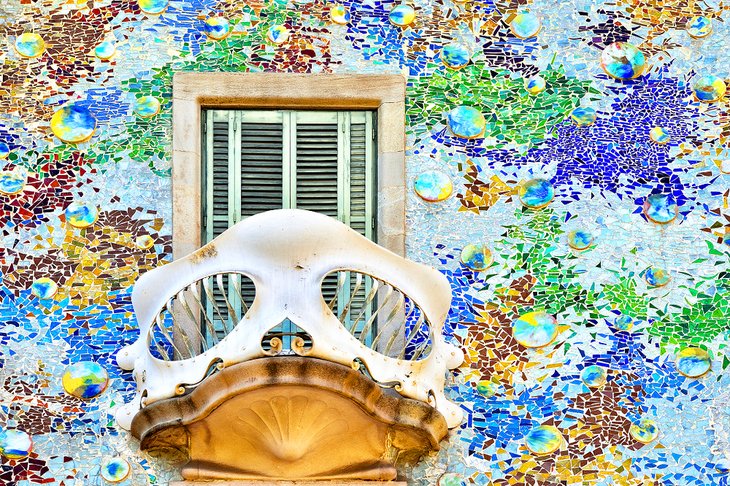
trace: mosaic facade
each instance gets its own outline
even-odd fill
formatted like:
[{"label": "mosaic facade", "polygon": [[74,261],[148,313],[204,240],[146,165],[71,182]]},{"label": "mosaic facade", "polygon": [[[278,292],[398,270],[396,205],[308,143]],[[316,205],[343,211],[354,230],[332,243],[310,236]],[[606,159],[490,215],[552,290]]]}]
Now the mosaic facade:
[{"label": "mosaic facade", "polygon": [[466,420],[440,452],[409,471],[412,485],[511,484],[727,485],[730,468],[730,319],[730,212],[728,208],[730,109],[725,94],[730,68],[730,6],[721,1],[579,0],[419,0],[401,3],[389,0],[6,0],[0,3],[0,219],[2,234],[0,254],[0,484],[165,484],[177,474],[169,466],[138,453],[136,444],[114,424],[113,408],[131,397],[135,384],[116,365],[113,354],[138,336],[129,294],[138,275],[171,259],[171,83],[175,71],[338,73],[404,73],[408,76],[407,247],[408,257],[435,266],[451,280],[454,299],[445,332],[468,356],[449,384],[449,395],[464,408]]}]

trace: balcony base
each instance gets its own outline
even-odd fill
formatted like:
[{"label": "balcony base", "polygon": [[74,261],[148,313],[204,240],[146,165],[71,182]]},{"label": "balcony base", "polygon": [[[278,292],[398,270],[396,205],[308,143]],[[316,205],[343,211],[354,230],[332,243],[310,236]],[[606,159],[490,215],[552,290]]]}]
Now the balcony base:
[{"label": "balcony base", "polygon": [[180,465],[184,485],[208,484],[245,485],[288,485],[353,486],[396,485],[397,467],[417,462],[423,455],[439,448],[439,441],[447,435],[446,423],[442,415],[428,404],[405,398],[381,388],[363,374],[348,367],[314,358],[292,357],[274,357],[249,361],[228,367],[208,378],[188,395],[159,401],[144,408],[133,418],[132,433],[141,440],[141,448],[154,456],[171,459]]}]

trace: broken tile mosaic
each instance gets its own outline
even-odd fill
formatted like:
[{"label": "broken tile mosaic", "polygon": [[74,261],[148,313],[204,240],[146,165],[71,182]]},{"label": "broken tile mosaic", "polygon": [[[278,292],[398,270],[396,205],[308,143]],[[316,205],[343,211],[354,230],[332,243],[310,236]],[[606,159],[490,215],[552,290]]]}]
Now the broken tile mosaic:
[{"label": "broken tile mosaic", "polygon": [[[114,409],[132,396],[134,379],[116,366],[114,354],[138,335],[130,294],[139,275],[171,260],[172,89],[176,71],[271,72],[326,75],[403,74],[406,85],[406,248],[408,257],[433,266],[449,278],[453,294],[445,329],[447,337],[465,350],[465,361],[450,378],[449,394],[466,416],[438,454],[407,470],[408,485],[724,485],[730,470],[730,423],[727,412],[730,358],[730,213],[728,206],[730,119],[726,94],[730,62],[730,6],[718,1],[507,1],[291,0],[14,0],[1,2],[0,191],[3,246],[0,250],[0,484],[166,484],[179,478],[176,468],[138,452],[138,445],[114,423]],[[67,367],[92,362],[107,371],[106,389],[90,399],[103,381],[98,371],[87,376],[88,385],[63,387]],[[444,174],[452,185],[433,183],[419,191],[415,180],[429,170]]]}]

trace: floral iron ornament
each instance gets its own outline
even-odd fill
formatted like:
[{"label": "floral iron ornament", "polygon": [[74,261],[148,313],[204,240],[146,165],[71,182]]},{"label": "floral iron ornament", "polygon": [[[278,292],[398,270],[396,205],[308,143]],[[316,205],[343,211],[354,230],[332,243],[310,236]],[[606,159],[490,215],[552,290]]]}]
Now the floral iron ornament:
[{"label": "floral iron ornament", "polygon": [[[445,341],[442,334],[443,324],[450,307],[451,291],[447,278],[433,268],[407,260],[374,243],[338,221],[316,213],[300,210],[276,210],[250,217],[234,226],[194,253],[143,275],[136,283],[132,297],[140,331],[139,339],[118,353],[117,360],[122,369],[133,370],[138,389],[134,399],[117,412],[117,422],[128,430],[136,413],[145,407],[159,401],[181,395],[198,386],[210,373],[244,362],[277,354],[283,344],[281,338],[265,339],[283,322],[292,322],[311,338],[306,347],[300,336],[292,339],[291,350],[294,354],[360,369],[375,383],[393,388],[405,397],[427,403],[441,413],[450,429],[460,424],[462,416],[461,408],[444,397],[446,371],[461,365],[464,352]],[[205,349],[211,334],[198,333],[200,344],[191,346],[195,333],[186,333],[184,325],[171,326],[169,315],[183,314],[193,318],[192,308],[205,309],[205,302],[214,300],[212,286],[217,282],[222,290],[223,274],[250,277],[256,292],[253,302],[231,326],[224,338]],[[343,271],[355,272],[358,276],[351,284],[359,287],[362,274],[369,279],[368,298],[376,307],[362,329],[379,328],[374,343],[367,343],[344,324],[342,319],[323,298],[322,283],[326,276]],[[386,289],[386,298],[397,294],[396,304],[384,309],[380,298],[372,298],[378,289]],[[172,351],[156,350],[154,344],[161,335],[167,335]],[[398,341],[403,351],[395,357],[386,350]],[[418,348],[420,342],[429,342],[429,353],[407,351]],[[415,306],[420,310],[418,319],[411,318]],[[180,352],[183,340],[190,353]],[[225,299],[228,310],[233,306]]]}]

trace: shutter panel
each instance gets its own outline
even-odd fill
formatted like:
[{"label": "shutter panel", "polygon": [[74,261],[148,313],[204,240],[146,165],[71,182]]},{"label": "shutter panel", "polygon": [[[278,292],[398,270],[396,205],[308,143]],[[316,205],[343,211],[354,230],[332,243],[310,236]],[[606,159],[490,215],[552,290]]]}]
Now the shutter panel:
[{"label": "shutter panel", "polygon": [[[234,223],[234,212],[236,196],[235,172],[234,163],[236,150],[233,142],[235,138],[235,113],[228,111],[216,110],[206,112],[205,122],[206,144],[205,148],[206,160],[206,169],[204,173],[206,194],[205,203],[205,221],[204,242],[208,243],[227,229]],[[206,302],[206,312],[213,322],[216,329],[223,329],[225,324],[221,320],[221,316],[227,316],[226,305],[222,294],[216,285],[213,291],[213,302]],[[229,288],[227,276],[224,280],[226,292]],[[213,306],[217,307],[220,312],[215,312]],[[200,328],[205,336],[205,328]]]},{"label": "shutter panel", "polygon": [[229,112],[221,111],[208,111],[205,122],[206,144],[206,169],[205,173],[206,183],[205,218],[206,220],[205,243],[209,242],[228,228],[232,222],[232,216],[231,211],[235,197],[231,192],[236,190],[233,186],[232,168],[229,162],[233,156],[234,148],[231,142],[233,131],[233,116]]},{"label": "shutter panel", "polygon": [[313,112],[297,112],[296,116],[295,135],[295,147],[292,173],[294,180],[293,186],[295,195],[292,207],[318,212],[342,220],[338,195],[340,147],[338,116],[336,112],[327,113]]},{"label": "shutter panel", "polygon": [[[335,112],[297,112],[292,114],[293,128],[292,133],[294,140],[292,162],[292,207],[317,212],[342,220],[341,203],[339,196],[341,145],[339,115]],[[326,278],[322,286],[323,297],[328,303],[337,292],[337,277],[333,275]]]},{"label": "shutter panel", "polygon": [[[372,160],[373,148],[372,143],[373,135],[372,118],[370,113],[360,112],[349,113],[349,120],[346,124],[349,135],[346,144],[349,154],[347,168],[348,177],[345,183],[345,194],[347,198],[348,223],[352,228],[368,238],[373,239],[373,223],[372,198],[373,165]],[[372,288],[370,279],[366,278],[354,295],[352,307],[348,317],[351,324],[362,312],[362,317],[356,324],[355,335],[363,340],[366,344],[370,344],[376,332],[376,327],[371,328],[368,332],[368,336],[360,336],[360,332],[372,313],[375,302],[365,309],[365,301]],[[356,291],[357,281],[354,277],[350,277],[350,292]]]},{"label": "shutter panel", "polygon": [[[319,212],[343,221],[362,234],[372,236],[370,221],[372,213],[367,210],[367,203],[372,202],[366,190],[367,181],[366,172],[372,166],[366,162],[373,146],[367,142],[372,126],[367,124],[368,117],[363,112],[298,112],[296,116],[296,139],[293,172],[295,178],[294,191],[295,207]],[[363,285],[358,285],[355,278],[348,276],[345,281],[345,287],[338,299],[338,314],[342,313],[350,298],[351,293],[356,290],[345,324],[349,329],[362,312],[363,316],[356,324],[355,335],[367,321],[372,309],[365,309],[365,299],[370,290],[369,280]],[[323,283],[322,288],[324,300],[329,301],[337,290],[337,275],[330,275]],[[366,343],[371,340],[366,336]]]},{"label": "shutter panel", "polygon": [[[368,192],[372,187],[371,179],[368,175],[372,167],[368,157],[372,149],[372,126],[364,116],[362,120],[357,119],[353,114],[350,126],[350,136],[349,140],[350,152],[349,175],[350,175],[349,200],[350,226],[361,234],[372,239],[372,213],[369,209],[372,197]],[[362,113],[362,115],[369,115],[369,113]]]},{"label": "shutter panel", "polygon": [[[287,158],[285,152],[285,129],[284,118],[281,112],[248,111],[237,113],[236,123],[240,131],[236,142],[238,150],[235,166],[239,183],[235,222],[265,211],[287,207],[286,200],[286,183],[283,168]],[[241,290],[241,294],[247,306],[251,305],[255,296],[255,288],[251,280],[237,277],[236,284]],[[234,294],[235,305],[239,308],[238,296]]]},{"label": "shutter panel", "polygon": [[236,222],[260,212],[287,207],[284,201],[285,185],[283,167],[285,156],[285,146],[283,118],[281,112],[241,112],[240,117],[240,156],[237,167],[240,172],[240,196],[238,200]]}]

